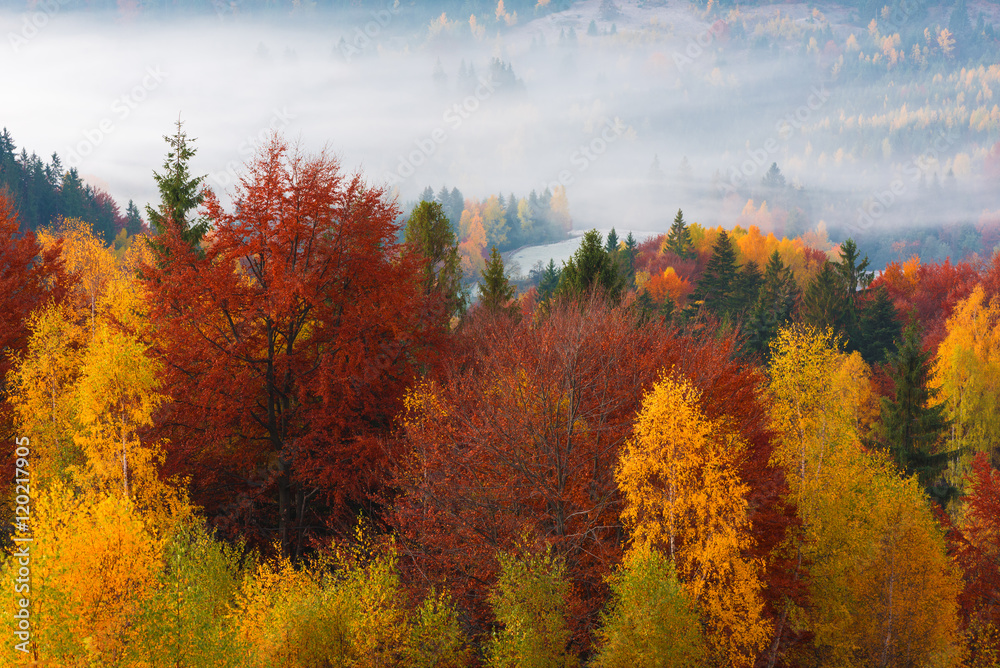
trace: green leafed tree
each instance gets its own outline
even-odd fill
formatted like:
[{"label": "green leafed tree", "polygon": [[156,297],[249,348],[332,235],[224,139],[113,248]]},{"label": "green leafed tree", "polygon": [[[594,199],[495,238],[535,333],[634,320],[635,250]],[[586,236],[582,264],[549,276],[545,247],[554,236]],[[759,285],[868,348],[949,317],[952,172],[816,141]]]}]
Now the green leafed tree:
[{"label": "green leafed tree", "polygon": [[608,235],[606,242],[605,249],[609,254],[614,253],[618,250],[619,242],[619,238],[614,227],[613,226]]},{"label": "green leafed tree", "polygon": [[667,237],[665,248],[679,257],[683,259],[691,259],[695,255],[693,245],[687,225],[684,220],[682,210],[679,208],[672,224]]},{"label": "green leafed tree", "polygon": [[624,287],[624,281],[615,258],[605,250],[600,233],[596,230],[590,230],[584,234],[580,246],[563,268],[559,291],[564,295],[572,297],[584,295],[597,288],[614,301],[619,297]]},{"label": "green leafed tree", "polygon": [[596,641],[597,652],[593,668],[694,668],[706,665],[708,654],[697,607],[679,581],[673,564],[667,556],[652,548],[635,548],[627,554],[619,571],[608,579],[611,595],[608,607],[602,616]]},{"label": "green leafed tree", "polygon": [[804,322],[818,329],[830,328],[837,334],[844,333],[847,316],[848,304],[842,281],[833,263],[827,261],[820,272],[808,286],[803,297],[801,308],[801,317]]},{"label": "green leafed tree", "polygon": [[543,300],[547,300],[553,295],[558,288],[561,278],[562,269],[556,266],[554,260],[551,258],[549,263],[545,268],[538,286],[539,299]]},{"label": "green leafed tree", "polygon": [[877,289],[869,292],[869,298],[860,311],[859,315],[857,349],[869,365],[883,362],[897,350],[896,341],[902,334],[895,307],[886,289],[881,286]]},{"label": "green leafed tree", "polygon": [[501,573],[496,590],[491,597],[491,605],[499,628],[488,641],[486,649],[487,665],[492,668],[574,668],[579,662],[569,649],[571,634],[568,618],[567,601],[570,587],[563,562],[549,552],[535,555],[500,554]]},{"label": "green leafed tree", "polygon": [[778,252],[774,251],[770,257],[762,279],[762,283],[753,307],[748,316],[745,328],[747,335],[745,349],[768,358],[770,351],[770,343],[784,325],[790,322],[799,292],[791,269],[785,266]]},{"label": "green leafed tree", "polygon": [[469,665],[471,652],[461,626],[458,613],[449,595],[432,588],[428,595],[416,610],[411,621],[409,642],[406,649],[407,668],[464,668]]},{"label": "green leafed tree", "polygon": [[873,278],[873,273],[866,271],[870,263],[867,254],[862,261],[860,251],[853,239],[848,238],[840,247],[840,262],[835,264],[835,268],[840,278],[844,292],[844,315],[843,326],[848,339],[848,350],[854,350],[859,349],[860,338],[860,310],[859,306],[862,292],[867,289]]},{"label": "green leafed tree", "polygon": [[203,176],[195,177],[190,174],[189,163],[197,151],[189,145],[195,140],[189,139],[183,129],[183,122],[178,119],[176,135],[163,137],[170,147],[161,173],[154,172],[154,178],[161,196],[161,201],[158,207],[147,206],[147,214],[150,224],[158,234],[163,234],[171,223],[177,226],[183,239],[193,247],[198,246],[208,229],[208,221],[191,214],[204,202]]},{"label": "green leafed tree", "polygon": [[458,243],[451,223],[445,214],[442,205],[437,202],[422,201],[414,210],[406,225],[404,239],[407,246],[425,258],[422,276],[424,291],[426,295],[438,295],[448,318],[464,311],[466,303],[461,284],[462,271],[458,249]]},{"label": "green leafed tree", "polygon": [[236,599],[243,576],[238,549],[216,540],[197,524],[178,527],[163,552],[163,565],[154,594],[144,602],[136,630],[136,641],[131,647],[137,656],[131,657],[144,665],[187,667],[203,666],[234,667],[243,665],[240,657],[246,651],[240,645],[233,626],[227,622],[235,607]]},{"label": "green leafed tree", "polygon": [[737,276],[736,253],[728,234],[723,230],[719,235],[713,247],[712,255],[690,298],[690,304],[694,307],[700,304],[704,311],[723,318],[731,312],[732,298]]},{"label": "green leafed tree", "polygon": [[501,255],[495,246],[493,246],[478,286],[480,305],[491,313],[512,312],[515,307],[510,304],[515,294],[515,289],[509,282]]},{"label": "green leafed tree", "polygon": [[622,273],[627,287],[635,287],[635,264],[638,253],[638,242],[630,231],[624,242],[624,252],[622,256]]},{"label": "green leafed tree", "polygon": [[944,502],[953,491],[949,486],[940,484],[940,479],[949,462],[957,453],[940,451],[939,446],[950,427],[950,422],[944,414],[945,404],[934,402],[939,391],[929,386],[931,374],[930,353],[922,350],[919,334],[912,325],[905,333],[899,350],[888,359],[894,386],[893,398],[881,397],[881,427],[884,444],[892,455],[900,469],[908,475],[917,475],[922,486],[933,496]]},{"label": "green leafed tree", "polygon": [[125,231],[129,236],[133,236],[141,232],[143,227],[143,222],[138,208],[132,200],[130,199],[127,206],[126,213],[126,218]]}]

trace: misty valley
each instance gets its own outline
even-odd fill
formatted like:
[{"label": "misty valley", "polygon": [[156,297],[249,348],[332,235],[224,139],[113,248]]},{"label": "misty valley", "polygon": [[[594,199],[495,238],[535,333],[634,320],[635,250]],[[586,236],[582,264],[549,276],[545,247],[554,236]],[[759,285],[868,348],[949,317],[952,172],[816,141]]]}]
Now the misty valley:
[{"label": "misty valley", "polygon": [[848,0],[840,3],[641,0],[0,0],[0,464],[0,660],[5,666],[254,668],[989,667],[1000,663],[1000,103],[1000,4],[987,0]]}]

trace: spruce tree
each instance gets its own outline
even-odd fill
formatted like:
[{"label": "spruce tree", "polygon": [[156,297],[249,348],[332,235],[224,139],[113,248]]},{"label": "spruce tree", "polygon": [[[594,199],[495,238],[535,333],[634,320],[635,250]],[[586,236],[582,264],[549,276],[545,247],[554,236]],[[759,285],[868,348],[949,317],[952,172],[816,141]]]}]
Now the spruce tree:
[{"label": "spruce tree", "polygon": [[125,228],[126,232],[130,237],[140,233],[142,230],[143,222],[139,211],[134,202],[130,198],[126,210],[126,221]]},{"label": "spruce tree", "polygon": [[860,315],[858,310],[859,290],[865,290],[871,283],[874,274],[866,271],[870,263],[867,255],[860,261],[860,252],[853,239],[849,238],[841,245],[840,253],[841,261],[835,265],[842,282],[845,295],[845,308],[843,325],[848,338],[848,350],[858,350],[859,338]]},{"label": "spruce tree", "polygon": [[731,311],[731,299],[737,274],[735,250],[727,233],[723,230],[713,246],[713,253],[705,270],[698,280],[695,291],[691,294],[691,304],[695,305],[700,303],[703,309],[720,317],[724,317]]},{"label": "spruce tree", "polygon": [[868,364],[876,364],[884,361],[897,350],[895,341],[901,336],[901,328],[896,315],[896,309],[885,288],[881,286],[873,291],[874,295],[862,308],[860,313],[858,330],[859,336],[857,348]]},{"label": "spruce tree", "polygon": [[478,285],[480,305],[491,313],[511,313],[517,307],[513,305],[508,306],[509,302],[514,298],[515,288],[510,285],[501,255],[494,245]]},{"label": "spruce tree", "polygon": [[638,252],[637,248],[638,244],[631,231],[630,231],[624,242],[624,252],[621,259],[622,263],[622,273],[626,286],[630,288],[635,287],[635,264]]},{"label": "spruce tree", "polygon": [[834,264],[827,261],[820,272],[808,286],[803,297],[801,313],[803,321],[818,328],[831,327],[836,334],[844,334],[847,308],[847,297],[840,277],[834,268]]},{"label": "spruce tree", "polygon": [[573,297],[585,294],[596,288],[613,300],[617,300],[623,289],[623,278],[616,261],[604,248],[600,233],[596,230],[590,230],[584,234],[580,246],[566,264],[562,272],[559,291],[561,294]]},{"label": "spruce tree", "polygon": [[665,246],[667,250],[672,252],[679,257],[683,259],[692,259],[695,254],[687,225],[683,218],[682,210],[679,208],[677,213],[669,231]]},{"label": "spruce tree", "polygon": [[729,312],[733,314],[747,313],[753,308],[758,298],[763,282],[763,278],[756,262],[750,260],[736,274],[730,299]]},{"label": "spruce tree", "polygon": [[554,294],[558,287],[561,277],[561,269],[556,266],[554,260],[551,258],[549,264],[545,268],[540,281],[538,288],[539,299],[543,301],[547,300]]},{"label": "spruce tree", "polygon": [[447,317],[463,312],[465,308],[465,298],[461,286],[462,273],[458,251],[458,241],[440,203],[424,200],[414,210],[406,224],[404,238],[406,245],[426,259],[422,275],[424,290],[427,295],[436,294],[440,296]]},{"label": "spruce tree", "polygon": [[202,188],[204,177],[191,177],[188,165],[196,150],[189,145],[194,139],[189,140],[183,129],[183,122],[179,119],[176,124],[178,130],[174,136],[163,136],[165,140],[171,148],[166,157],[162,173],[154,172],[154,177],[161,196],[161,202],[157,210],[147,205],[147,215],[150,223],[158,234],[163,234],[168,228],[168,223],[172,222],[178,229],[183,240],[194,247],[198,247],[204,234],[208,231],[208,221],[188,215],[203,203],[204,195]]},{"label": "spruce tree", "polygon": [[745,348],[766,357],[770,351],[770,342],[777,334],[781,327],[790,321],[799,292],[790,268],[784,266],[778,251],[773,251],[765,270],[758,296],[748,317],[745,329],[747,336]]},{"label": "spruce tree", "polygon": [[894,388],[893,399],[882,397],[881,402],[881,433],[884,445],[892,455],[900,469],[908,475],[916,475],[929,494],[936,497],[943,505],[955,490],[941,481],[941,475],[947,467],[949,460],[959,452],[938,452],[938,446],[951,424],[944,414],[945,404],[931,405],[939,391],[929,386],[931,370],[930,352],[923,351],[915,326],[907,329],[898,352],[890,356],[889,362]]},{"label": "spruce tree", "polygon": [[619,238],[616,232],[614,226],[609,233],[606,242],[605,248],[607,253],[613,253],[618,251]]}]

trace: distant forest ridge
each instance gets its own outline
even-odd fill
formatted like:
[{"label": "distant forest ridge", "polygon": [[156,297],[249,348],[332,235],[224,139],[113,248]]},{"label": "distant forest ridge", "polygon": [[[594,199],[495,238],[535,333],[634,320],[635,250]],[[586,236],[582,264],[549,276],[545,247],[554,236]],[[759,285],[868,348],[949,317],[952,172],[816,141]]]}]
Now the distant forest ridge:
[{"label": "distant forest ridge", "polygon": [[[412,0],[244,0],[225,1],[221,0],[0,0],[0,8],[18,11],[51,11],[55,8],[62,10],[97,12],[118,12],[129,14],[166,12],[171,13],[238,13],[256,12],[267,13],[310,10],[361,12],[392,10],[414,18],[434,17],[443,12],[458,16],[476,15],[482,17],[495,14],[498,3],[491,0],[438,0],[431,2]],[[957,5],[965,6],[965,0],[952,1],[922,0],[853,0],[832,5],[857,10],[859,20],[866,22],[880,14],[887,7],[889,12],[903,15],[908,19],[924,16],[929,10],[953,8]],[[503,10],[508,13],[516,12],[523,20],[567,9],[580,2],[572,0],[502,0]],[[747,7],[775,4],[770,0],[695,0],[694,6],[726,8],[740,6]],[[604,15],[617,11],[623,3],[610,0],[603,0],[601,10]],[[639,0],[638,7],[667,6],[666,0]]]},{"label": "distant forest ridge", "polygon": [[76,218],[87,221],[93,226],[94,232],[110,243],[123,229],[130,236],[142,231],[143,223],[137,206],[130,199],[124,211],[107,192],[83,182],[75,168],[65,169],[58,155],[54,153],[47,162],[33,152],[29,154],[26,148],[18,148],[10,132],[5,127],[0,133],[0,191],[6,190],[12,197],[18,212],[21,228],[34,230],[59,218]]}]

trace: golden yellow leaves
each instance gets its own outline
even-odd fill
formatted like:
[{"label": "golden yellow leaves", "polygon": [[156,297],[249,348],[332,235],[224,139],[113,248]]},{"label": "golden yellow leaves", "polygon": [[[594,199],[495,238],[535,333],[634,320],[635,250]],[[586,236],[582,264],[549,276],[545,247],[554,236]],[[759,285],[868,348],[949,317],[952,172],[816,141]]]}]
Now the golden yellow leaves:
[{"label": "golden yellow leaves", "polygon": [[773,345],[770,394],[772,422],[780,437],[774,460],[784,468],[804,526],[794,548],[809,566],[811,606],[791,615],[803,629],[814,633],[816,653],[830,666],[879,665],[928,665],[931,656],[941,665],[955,664],[957,580],[945,551],[942,537],[916,478],[903,479],[884,453],[865,451],[859,439],[872,413],[869,372],[861,359],[838,351],[839,341],[829,332],[798,326],[781,331]]},{"label": "golden yellow leaves", "polygon": [[1000,300],[995,298],[987,302],[982,286],[977,286],[969,297],[957,305],[947,323],[947,336],[938,349],[934,367],[933,385],[941,390],[937,399],[947,402],[946,414],[954,423],[951,446],[967,448],[966,465],[974,452],[995,451],[996,435],[1000,430]]},{"label": "golden yellow leaves", "polygon": [[[159,567],[160,545],[129,501],[120,498],[76,493],[59,481],[42,491],[36,491],[34,497],[31,590],[33,637],[32,655],[34,659],[65,666],[116,665],[125,651],[131,619],[150,587]],[[5,565],[3,582],[9,583],[17,560],[9,559]],[[11,597],[5,597],[4,616],[12,614]]]},{"label": "golden yellow leaves", "polygon": [[688,381],[666,375],[646,396],[631,439],[622,455],[616,478],[626,501],[622,519],[631,532],[634,549],[662,548],[673,560],[679,577],[692,598],[697,601],[710,629],[709,640],[731,666],[750,666],[769,638],[770,626],[763,616],[761,564],[744,556],[751,543],[746,486],[735,472],[744,447],[739,438],[705,416],[698,405],[699,393]]}]

